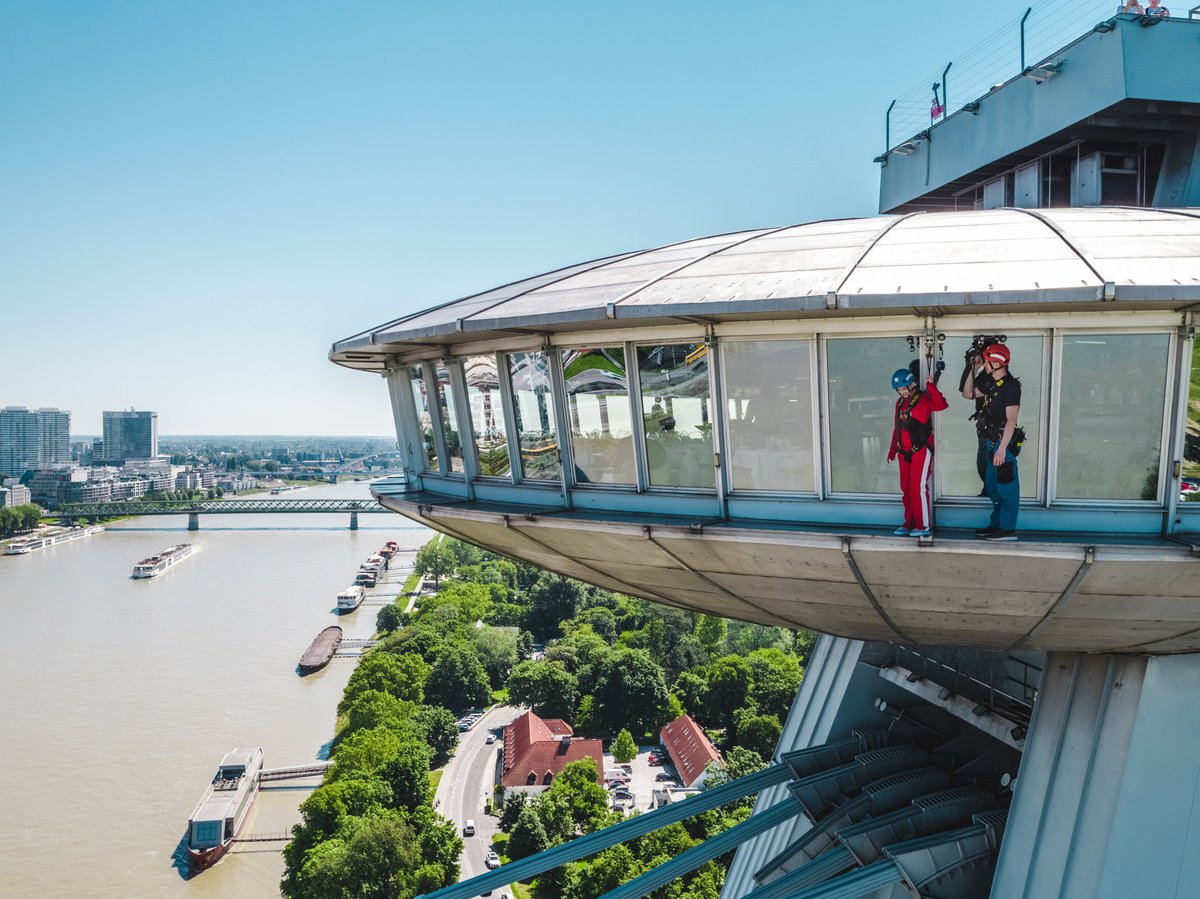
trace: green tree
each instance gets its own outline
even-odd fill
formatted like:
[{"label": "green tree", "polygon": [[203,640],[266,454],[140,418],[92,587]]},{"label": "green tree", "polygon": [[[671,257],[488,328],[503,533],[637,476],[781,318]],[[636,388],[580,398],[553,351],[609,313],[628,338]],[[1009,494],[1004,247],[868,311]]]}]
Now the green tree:
[{"label": "green tree", "polygon": [[454,558],[447,550],[442,547],[440,542],[432,542],[421,548],[414,559],[414,571],[420,575],[434,578],[434,588],[437,589],[442,578],[452,573],[454,569]]},{"label": "green tree", "polygon": [[423,690],[430,673],[429,667],[420,656],[413,654],[396,654],[374,651],[366,655],[351,674],[338,709],[339,714],[344,713],[360,694],[370,690],[388,693],[396,698],[419,704],[423,701]]},{"label": "green tree", "polygon": [[530,592],[525,622],[525,626],[537,640],[544,641],[562,634],[561,622],[574,618],[578,608],[585,595],[586,588],[580,582],[556,574],[546,573],[539,579]]},{"label": "green tree", "polygon": [[752,651],[746,659],[750,663],[752,677],[751,698],[760,713],[774,715],[781,720],[786,717],[802,679],[802,674],[799,660],[793,655],[774,648],[766,648]]},{"label": "green tree", "polygon": [[622,727],[610,747],[610,751],[615,761],[622,764],[631,762],[636,757],[638,748],[630,732]]},{"label": "green tree", "polygon": [[439,705],[456,712],[485,705],[490,699],[490,688],[487,676],[473,648],[462,643],[445,647],[434,663],[424,687],[428,704]]},{"label": "green tree", "polygon": [[608,644],[615,642],[618,633],[616,616],[612,610],[604,607],[592,607],[580,611],[574,620],[580,624],[585,624],[590,626],[593,632]]},{"label": "green tree", "polygon": [[706,614],[700,614],[697,621],[695,635],[700,643],[711,656],[717,656],[724,647],[727,631],[726,619],[720,617]]},{"label": "green tree", "polygon": [[[707,768],[708,774],[705,780],[705,789],[712,789],[765,768],[768,764],[756,751],[735,745],[724,753],[722,763],[710,762]],[[747,811],[752,807],[753,798],[738,801],[736,805]]]},{"label": "green tree", "polygon": [[761,758],[769,760],[773,755],[781,734],[782,729],[779,719],[774,715],[757,715],[746,717],[740,721],[737,728],[738,742],[740,746],[755,751]]},{"label": "green tree", "polygon": [[533,652],[533,639],[532,634],[525,630],[521,630],[518,634],[517,641],[517,646],[518,662],[528,661],[531,657]]},{"label": "green tree", "polygon": [[517,634],[510,630],[486,626],[476,630],[473,639],[476,651],[487,675],[491,686],[498,689],[503,685],[513,667],[517,662]]},{"label": "green tree", "polygon": [[704,716],[708,691],[708,683],[707,670],[703,668],[697,668],[681,673],[676,680],[673,687],[673,691],[689,714],[699,718]]},{"label": "green tree", "polygon": [[437,768],[446,764],[458,745],[459,735],[457,720],[451,711],[440,706],[424,705],[408,720],[422,741],[429,746],[432,754],[431,767]]},{"label": "green tree", "polygon": [[597,781],[598,775],[596,760],[590,757],[567,764],[554,780],[550,788],[540,801],[547,799],[560,799],[568,810],[575,828],[584,833],[590,833],[603,825],[609,813],[608,794]]},{"label": "green tree", "polygon": [[656,732],[668,721],[669,704],[662,668],[652,660],[646,651],[622,648],[613,652],[600,662],[594,694],[595,732],[612,733],[623,726],[640,735]]},{"label": "green tree", "polygon": [[527,803],[527,798],[525,792],[511,791],[505,797],[499,824],[500,829],[506,833],[510,833],[515,826],[520,815]]},{"label": "green tree", "polygon": [[417,712],[418,704],[405,700],[399,699],[391,694],[376,690],[365,690],[357,695],[346,711],[346,725],[338,736],[344,739],[356,731],[385,727],[396,731]]},{"label": "green tree", "polygon": [[336,746],[332,754],[333,764],[326,777],[332,782],[351,777],[372,776],[397,755],[401,746],[406,740],[404,736],[385,727],[357,731]]},{"label": "green tree", "polygon": [[739,656],[729,655],[716,660],[708,667],[708,691],[706,695],[706,724],[713,727],[732,728],[734,723],[734,712],[747,706],[751,685],[751,666],[747,660]]},{"label": "green tree", "polygon": [[574,714],[579,698],[578,681],[560,663],[527,661],[517,664],[506,682],[510,703],[527,706],[538,716],[544,718],[560,718],[569,722],[574,721]]},{"label": "green tree", "polygon": [[428,775],[430,768],[430,749],[414,737],[401,741],[393,753],[379,769],[379,776],[392,789],[392,806],[412,810],[431,801],[431,788]]},{"label": "green tree", "polygon": [[511,860],[516,860],[548,849],[551,845],[541,818],[531,803],[520,810],[516,823],[512,828],[507,846],[507,853]]},{"label": "green tree", "polygon": [[404,604],[398,601],[384,606],[378,611],[376,619],[376,630],[389,635],[404,625]]}]

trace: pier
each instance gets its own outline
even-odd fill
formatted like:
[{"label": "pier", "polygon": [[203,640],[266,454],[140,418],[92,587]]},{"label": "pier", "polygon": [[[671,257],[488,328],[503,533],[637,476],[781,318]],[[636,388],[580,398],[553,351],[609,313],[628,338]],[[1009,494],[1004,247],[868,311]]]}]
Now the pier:
[{"label": "pier", "polygon": [[263,769],[260,774],[260,783],[270,782],[323,775],[327,769],[331,766],[332,762],[328,761],[317,761],[305,765],[277,768]]}]

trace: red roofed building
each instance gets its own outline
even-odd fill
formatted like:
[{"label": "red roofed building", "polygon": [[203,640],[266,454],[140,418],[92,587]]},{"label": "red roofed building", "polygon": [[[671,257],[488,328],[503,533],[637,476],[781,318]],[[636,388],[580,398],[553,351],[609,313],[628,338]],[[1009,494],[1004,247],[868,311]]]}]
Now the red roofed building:
[{"label": "red roofed building", "polygon": [[687,714],[665,725],[660,732],[660,740],[667,750],[682,782],[685,787],[699,786],[705,778],[707,766],[711,762],[723,763],[722,756],[708,739],[699,725]]},{"label": "red roofed building", "polygon": [[501,761],[500,780],[505,796],[512,790],[528,793],[539,793],[547,789],[567,764],[591,757],[596,767],[598,783],[603,775],[603,741],[596,739],[576,739],[570,726],[560,719],[543,720],[531,712],[526,712],[505,728]]}]

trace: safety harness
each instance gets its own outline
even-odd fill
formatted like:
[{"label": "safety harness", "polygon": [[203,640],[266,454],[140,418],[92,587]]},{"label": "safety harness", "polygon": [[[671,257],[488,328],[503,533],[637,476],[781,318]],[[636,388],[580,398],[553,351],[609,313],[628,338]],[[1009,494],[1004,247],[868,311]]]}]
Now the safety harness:
[{"label": "safety harness", "polygon": [[[977,429],[981,436],[988,440],[1000,441],[1007,422],[1007,410],[997,402],[1003,385],[1007,381],[1009,376],[994,381],[982,399],[982,404],[971,418],[975,420]],[[1014,430],[1008,449],[1014,457],[1018,456],[1025,439],[1025,430],[1018,426]]]},{"label": "safety harness", "polygon": [[913,454],[923,449],[928,445],[933,432],[932,416],[928,422],[922,422],[912,417],[912,411],[926,394],[920,392],[915,399],[910,402],[907,398],[898,400],[895,409],[895,426],[899,432],[908,432],[910,439],[910,449],[905,449],[902,444],[898,448],[898,452],[905,457],[906,462],[911,462]]}]

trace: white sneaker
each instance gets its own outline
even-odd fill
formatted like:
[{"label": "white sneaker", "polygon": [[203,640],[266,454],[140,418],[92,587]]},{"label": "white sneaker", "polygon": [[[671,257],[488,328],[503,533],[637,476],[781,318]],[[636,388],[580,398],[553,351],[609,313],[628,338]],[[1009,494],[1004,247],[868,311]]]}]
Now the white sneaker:
[{"label": "white sneaker", "polygon": [[918,538],[927,537],[932,537],[933,533],[931,529],[927,528],[922,529],[916,529],[909,532],[909,536]]}]

